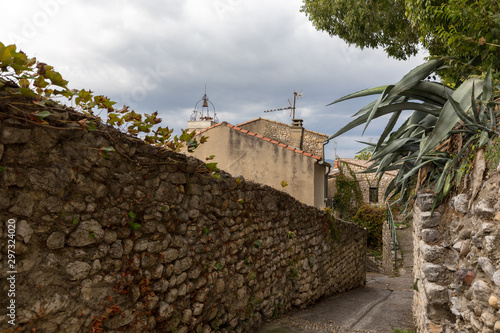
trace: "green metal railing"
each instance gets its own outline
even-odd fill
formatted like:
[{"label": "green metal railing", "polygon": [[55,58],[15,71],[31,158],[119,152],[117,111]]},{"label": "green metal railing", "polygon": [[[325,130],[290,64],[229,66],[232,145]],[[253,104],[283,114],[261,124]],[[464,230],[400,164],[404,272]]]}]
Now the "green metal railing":
[{"label": "green metal railing", "polygon": [[393,240],[394,260],[394,269],[397,269],[397,244],[398,246],[397,240],[397,236],[396,229],[393,216],[389,203],[386,204],[387,208],[386,211],[387,219],[390,228],[392,240]]}]

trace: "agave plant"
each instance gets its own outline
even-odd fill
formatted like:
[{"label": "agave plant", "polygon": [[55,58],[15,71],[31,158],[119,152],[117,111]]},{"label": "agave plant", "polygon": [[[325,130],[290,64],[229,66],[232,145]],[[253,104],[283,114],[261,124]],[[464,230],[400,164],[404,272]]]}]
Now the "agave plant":
[{"label": "agave plant", "polygon": [[[364,107],[355,114],[356,118],[329,138],[332,139],[358,126],[365,124],[363,133],[373,119],[386,115],[391,115],[377,143],[365,143],[372,152],[372,165],[364,172],[375,173],[381,177],[387,171],[398,170],[397,176],[392,180],[385,193],[386,198],[398,197],[399,201],[407,204],[416,192],[422,187],[431,188],[438,194],[436,202],[440,201],[448,195],[451,188],[459,185],[470,161],[472,152],[487,143],[490,139],[499,135],[496,120],[498,113],[494,99],[491,70],[486,75],[484,79],[476,78],[469,78],[455,90],[441,83],[425,80],[431,75],[444,68],[444,60],[431,60],[415,68],[402,78],[398,83],[365,90],[342,97],[328,105],[354,98],[378,94],[379,98]],[[394,129],[404,110],[414,111],[399,128]]]}]

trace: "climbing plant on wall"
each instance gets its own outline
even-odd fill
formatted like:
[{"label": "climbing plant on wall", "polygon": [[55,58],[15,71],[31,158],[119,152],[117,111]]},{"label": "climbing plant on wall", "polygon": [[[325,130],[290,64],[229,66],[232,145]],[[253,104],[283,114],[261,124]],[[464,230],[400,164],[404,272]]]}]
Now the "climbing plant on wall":
[{"label": "climbing plant on wall", "polygon": [[[336,177],[336,186],[337,192],[334,197],[335,203],[335,207],[340,213],[342,219],[347,220],[352,220],[358,209],[362,204],[363,198],[359,183],[354,172],[352,170],[346,162],[340,162],[339,167],[339,173]],[[348,176],[346,173],[347,170]]]},{"label": "climbing plant on wall", "polygon": [[[2,99],[2,103],[16,111],[15,117],[43,126],[48,126],[52,115],[51,109],[63,106],[57,99],[69,101],[76,110],[88,116],[77,123],[84,131],[91,132],[97,130],[97,122],[103,121],[123,132],[134,136],[138,136],[148,143],[156,146],[160,146],[177,151],[183,146],[187,146],[190,152],[197,147],[198,143],[194,138],[194,132],[190,133],[185,129],[180,136],[172,136],[173,130],[166,127],[159,126],[162,120],[158,116],[158,112],[143,115],[134,111],[125,106],[119,109],[115,107],[116,102],[111,101],[108,97],[101,95],[94,95],[92,91],[83,89],[79,90],[68,88],[68,83],[54,67],[39,61],[35,58],[29,58],[23,51],[18,51],[16,45],[5,45],[0,42],[0,93],[10,99]],[[204,142],[207,138],[201,138],[200,143]]]}]

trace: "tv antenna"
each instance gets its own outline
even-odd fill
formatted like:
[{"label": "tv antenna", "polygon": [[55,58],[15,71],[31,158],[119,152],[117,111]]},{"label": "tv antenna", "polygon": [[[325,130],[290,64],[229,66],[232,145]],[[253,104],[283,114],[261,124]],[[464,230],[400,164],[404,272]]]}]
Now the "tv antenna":
[{"label": "tv antenna", "polygon": [[293,94],[293,105],[290,101],[290,99],[287,100],[289,104],[289,106],[287,107],[269,110],[265,110],[264,113],[279,111],[287,110],[291,110],[290,117],[291,115],[292,119],[295,119],[296,102],[297,98],[299,98],[303,96],[302,91],[302,89],[300,92],[294,91]]}]

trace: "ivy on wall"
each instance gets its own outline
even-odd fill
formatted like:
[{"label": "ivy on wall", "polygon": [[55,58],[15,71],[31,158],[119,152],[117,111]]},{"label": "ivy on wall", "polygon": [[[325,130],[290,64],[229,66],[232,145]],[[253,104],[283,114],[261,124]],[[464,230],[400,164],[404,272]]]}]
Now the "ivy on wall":
[{"label": "ivy on wall", "polygon": [[[336,177],[336,186],[337,192],[334,197],[335,207],[340,213],[341,219],[349,221],[352,220],[359,208],[363,202],[363,198],[360,186],[358,181],[356,175],[347,163],[340,161],[339,168],[339,173]],[[348,176],[346,173],[347,170]]]}]

